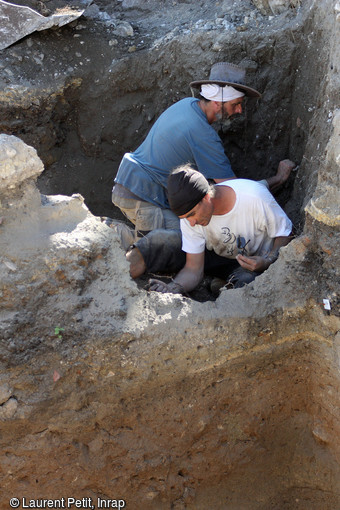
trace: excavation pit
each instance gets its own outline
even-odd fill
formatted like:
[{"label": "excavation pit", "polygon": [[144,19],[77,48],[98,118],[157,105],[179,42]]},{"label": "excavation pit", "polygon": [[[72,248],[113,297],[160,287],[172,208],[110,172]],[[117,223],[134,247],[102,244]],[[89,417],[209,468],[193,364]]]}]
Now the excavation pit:
[{"label": "excavation pit", "polygon": [[[87,16],[64,28],[34,34],[1,52],[1,133],[15,136],[36,149],[46,168],[34,184],[42,165],[11,137],[1,148],[1,154],[34,168],[33,172],[1,188],[1,228],[0,395],[2,486],[1,504],[6,508],[11,497],[34,499],[82,498],[125,499],[127,509],[302,509],[333,510],[340,507],[339,444],[339,349],[338,252],[339,76],[338,11],[332,2],[289,2],[289,7],[276,13],[273,2],[240,2],[237,7],[228,2],[168,3],[167,12],[152,0],[143,3],[124,1],[97,5],[115,21],[115,25]],[[97,216],[120,217],[110,201],[113,179],[123,153],[137,147],[161,112],[172,103],[190,94],[188,82],[207,76],[212,63],[224,60],[247,66],[249,84],[263,93],[261,101],[248,102],[246,115],[221,133],[236,175],[259,180],[273,174],[279,161],[287,157],[299,163],[299,169],[276,197],[299,229],[299,236],[283,249],[277,262],[247,288],[223,292],[215,302],[200,303],[185,297],[148,293],[132,282],[120,243]],[[129,23],[135,33],[132,39],[113,34],[120,22]],[[323,299],[329,300],[330,310],[325,309]]]}]

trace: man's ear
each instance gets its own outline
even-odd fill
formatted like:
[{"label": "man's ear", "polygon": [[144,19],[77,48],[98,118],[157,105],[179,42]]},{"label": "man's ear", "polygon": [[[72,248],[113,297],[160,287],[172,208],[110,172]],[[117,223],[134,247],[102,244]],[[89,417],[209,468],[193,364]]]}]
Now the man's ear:
[{"label": "man's ear", "polygon": [[210,202],[211,198],[208,192],[203,198],[202,201],[209,202]]},{"label": "man's ear", "polygon": [[217,113],[221,111],[222,103],[217,101],[213,101],[214,105],[214,112]]}]

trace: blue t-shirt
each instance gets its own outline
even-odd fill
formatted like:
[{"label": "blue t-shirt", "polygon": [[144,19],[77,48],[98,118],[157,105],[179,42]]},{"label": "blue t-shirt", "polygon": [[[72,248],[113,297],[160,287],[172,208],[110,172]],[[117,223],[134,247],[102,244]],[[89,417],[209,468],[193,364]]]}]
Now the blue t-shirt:
[{"label": "blue t-shirt", "polygon": [[115,182],[121,184],[143,200],[164,208],[169,208],[166,190],[168,177],[172,170],[178,166],[188,163],[198,170],[208,179],[221,179],[235,177],[228,159],[224,152],[222,142],[217,133],[209,123],[206,116],[200,108],[198,99],[192,98],[186,98],[171,106],[160,116],[151,129],[144,142],[132,153],[125,154],[118,170]]}]

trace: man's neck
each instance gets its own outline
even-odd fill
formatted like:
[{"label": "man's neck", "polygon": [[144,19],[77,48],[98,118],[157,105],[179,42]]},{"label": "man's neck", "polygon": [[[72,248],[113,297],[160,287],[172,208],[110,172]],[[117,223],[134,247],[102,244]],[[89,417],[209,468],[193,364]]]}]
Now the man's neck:
[{"label": "man's neck", "polygon": [[236,194],[234,190],[230,187],[226,185],[215,186],[215,196],[211,200],[213,204],[214,208],[213,215],[221,215],[226,214],[232,210],[236,202]]},{"label": "man's neck", "polygon": [[212,110],[211,102],[206,102],[202,100],[199,100],[198,104],[201,109],[206,116],[209,124],[212,124],[215,120],[215,115],[213,111]]}]

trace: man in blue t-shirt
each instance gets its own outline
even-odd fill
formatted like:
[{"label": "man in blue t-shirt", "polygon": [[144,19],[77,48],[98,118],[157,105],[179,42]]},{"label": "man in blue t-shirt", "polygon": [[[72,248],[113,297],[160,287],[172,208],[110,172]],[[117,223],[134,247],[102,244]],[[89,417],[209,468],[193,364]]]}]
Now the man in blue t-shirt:
[{"label": "man in blue t-shirt", "polygon": [[[118,170],[112,194],[112,200],[135,226],[135,232],[131,239],[132,248],[127,251],[127,258],[130,263],[130,275],[135,278],[146,272],[157,272],[163,270],[176,271],[185,263],[185,256],[181,249],[181,235],[178,218],[170,210],[166,189],[168,177],[173,169],[188,162],[193,168],[199,171],[207,178],[219,182],[236,178],[231,168],[230,162],[224,152],[222,141],[211,124],[216,121],[231,117],[242,112],[242,104],[244,96],[257,98],[261,97],[260,93],[244,84],[245,78],[245,70],[232,64],[221,62],[212,67],[209,80],[193,81],[190,86],[200,88],[201,99],[186,98],[169,107],[158,119],[151,129],[144,142],[132,153],[125,154]],[[280,165],[276,175],[262,182],[271,189],[281,185],[288,177],[295,164],[285,159]],[[167,256],[160,259],[156,247],[165,242],[169,247]]]}]

